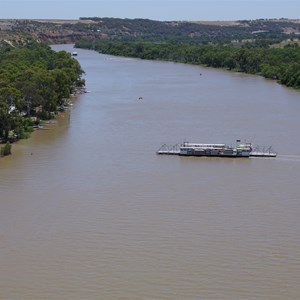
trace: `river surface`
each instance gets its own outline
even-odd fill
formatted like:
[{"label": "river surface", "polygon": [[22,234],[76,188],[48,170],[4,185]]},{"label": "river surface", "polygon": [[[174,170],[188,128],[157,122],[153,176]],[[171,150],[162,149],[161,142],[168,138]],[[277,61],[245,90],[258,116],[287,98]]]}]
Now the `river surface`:
[{"label": "river surface", "polygon": [[[187,300],[206,299],[230,300],[235,299],[300,299],[300,108],[300,93],[259,77],[181,64],[114,57],[78,49],[78,59],[84,70],[88,93],[73,98],[74,104],[68,112],[59,116],[56,124],[47,124],[44,130],[36,131],[31,138],[13,145],[13,156],[0,159],[0,299],[183,299]],[[192,142],[235,144],[236,139],[245,139],[261,146],[272,146],[279,154],[277,158],[265,159],[196,158],[156,155],[156,150],[163,144],[175,144],[186,140]],[[52,47],[58,50],[75,51],[70,44]]]}]

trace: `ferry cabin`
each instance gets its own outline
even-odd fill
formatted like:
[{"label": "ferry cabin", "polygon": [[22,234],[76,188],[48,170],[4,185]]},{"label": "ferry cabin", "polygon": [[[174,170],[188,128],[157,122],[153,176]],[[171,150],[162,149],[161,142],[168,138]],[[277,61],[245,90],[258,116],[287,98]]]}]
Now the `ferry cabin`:
[{"label": "ferry cabin", "polygon": [[250,144],[241,145],[241,144],[236,147],[231,147],[227,146],[224,144],[208,144],[188,143],[183,143],[180,149],[179,155],[192,156],[211,156],[234,157],[249,157],[252,150]]}]

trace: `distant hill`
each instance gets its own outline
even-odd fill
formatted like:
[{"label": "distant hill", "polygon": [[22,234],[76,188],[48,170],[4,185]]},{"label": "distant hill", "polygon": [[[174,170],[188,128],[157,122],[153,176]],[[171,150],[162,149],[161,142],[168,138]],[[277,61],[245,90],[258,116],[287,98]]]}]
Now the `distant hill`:
[{"label": "distant hill", "polygon": [[130,40],[137,39],[147,41],[165,41],[177,43],[186,42],[205,44],[212,43],[229,43],[234,41],[249,40],[260,40],[267,39],[275,43],[287,39],[298,39],[300,36],[300,20],[278,19],[243,20],[231,21],[217,21],[213,22],[205,21],[157,21],[146,19],[128,19],[110,18],[84,17],[77,20],[24,20],[20,19],[6,20],[0,20],[0,42],[9,41],[16,42],[28,35],[34,37],[42,42],[51,43],[73,43],[82,39],[115,39]]}]

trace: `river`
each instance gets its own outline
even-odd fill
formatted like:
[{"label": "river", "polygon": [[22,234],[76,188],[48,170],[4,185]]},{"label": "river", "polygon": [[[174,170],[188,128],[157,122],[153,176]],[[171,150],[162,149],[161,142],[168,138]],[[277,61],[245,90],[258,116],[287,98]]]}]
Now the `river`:
[{"label": "river", "polygon": [[[166,62],[149,61],[104,55],[91,51],[78,49],[78,59],[85,72],[87,93],[75,98],[71,109],[58,117],[56,124],[49,124],[34,133],[31,138],[13,145],[13,155],[0,160],[0,299],[168,299],[204,300],[260,299],[300,299],[300,138],[300,93],[260,77],[195,66]],[[274,159],[251,158],[245,159],[217,158],[199,158],[155,155],[156,150],[163,144],[175,144],[186,140],[192,142],[235,144],[236,139],[246,140],[262,146],[271,146],[280,154]],[[71,45],[55,45],[54,50],[74,51]]]}]

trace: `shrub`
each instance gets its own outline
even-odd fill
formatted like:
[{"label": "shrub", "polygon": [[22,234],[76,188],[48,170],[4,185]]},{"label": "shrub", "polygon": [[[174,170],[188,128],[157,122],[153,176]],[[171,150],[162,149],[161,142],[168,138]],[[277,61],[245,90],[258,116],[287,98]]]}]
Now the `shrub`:
[{"label": "shrub", "polygon": [[10,142],[6,142],[5,146],[3,147],[1,147],[1,156],[6,156],[11,154],[11,150],[12,146],[11,146]]}]

